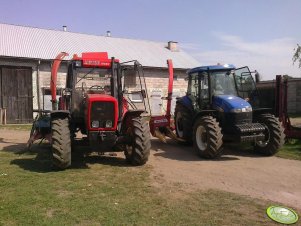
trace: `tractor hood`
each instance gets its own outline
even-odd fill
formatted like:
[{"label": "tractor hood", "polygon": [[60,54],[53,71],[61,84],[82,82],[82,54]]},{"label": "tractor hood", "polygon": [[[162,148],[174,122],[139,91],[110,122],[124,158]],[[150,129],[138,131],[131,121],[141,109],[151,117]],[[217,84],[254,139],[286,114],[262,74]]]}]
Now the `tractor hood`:
[{"label": "tractor hood", "polygon": [[241,98],[236,96],[230,95],[221,95],[217,96],[213,96],[213,103],[212,101],[213,107],[214,109],[223,112],[228,112],[237,113],[244,112],[248,112],[252,111],[252,107],[251,106],[248,102]]}]

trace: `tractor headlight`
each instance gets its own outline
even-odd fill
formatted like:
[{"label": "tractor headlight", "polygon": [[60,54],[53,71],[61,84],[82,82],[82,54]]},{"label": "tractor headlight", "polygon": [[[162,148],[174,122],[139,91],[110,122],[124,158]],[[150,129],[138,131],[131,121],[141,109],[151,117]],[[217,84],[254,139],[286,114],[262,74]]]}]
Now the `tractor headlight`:
[{"label": "tractor headlight", "polygon": [[94,128],[98,128],[99,126],[99,121],[92,121],[91,123],[91,127]]},{"label": "tractor headlight", "polygon": [[112,121],[111,120],[107,120],[105,124],[106,129],[107,128],[111,128],[113,125]]},{"label": "tractor headlight", "polygon": [[241,112],[252,112],[252,108],[247,106],[248,107],[241,108]]},{"label": "tractor headlight", "polygon": [[241,113],[242,111],[242,109],[238,108],[234,108],[236,109],[232,109],[231,112],[234,113]]},{"label": "tractor headlight", "polygon": [[242,108],[236,108],[231,110],[231,112],[235,113],[248,112],[252,112],[252,108],[250,107],[244,107]]}]

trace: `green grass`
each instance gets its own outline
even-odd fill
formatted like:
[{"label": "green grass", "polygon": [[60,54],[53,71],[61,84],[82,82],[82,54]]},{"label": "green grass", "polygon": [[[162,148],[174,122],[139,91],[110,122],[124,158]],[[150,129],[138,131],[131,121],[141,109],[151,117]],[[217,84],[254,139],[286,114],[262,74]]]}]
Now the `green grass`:
[{"label": "green grass", "polygon": [[157,188],[153,186],[150,174],[151,166],[135,167],[129,167],[122,158],[101,157],[97,156],[87,157],[84,162],[78,158],[72,168],[64,171],[51,171],[49,155],[46,149],[35,153],[15,154],[9,151],[0,151],[0,225],[275,225],[265,214],[266,208],[273,203],[230,193],[213,190],[192,192],[185,192],[181,184],[167,185]]},{"label": "green grass", "polygon": [[286,143],[279,151],[276,155],[277,156],[282,158],[298,160],[301,160],[301,140],[292,140],[294,141],[290,143]]},{"label": "green grass", "polygon": [[26,131],[30,131],[32,127],[32,124],[10,124],[8,125],[0,125],[0,129],[4,129],[19,130]]}]

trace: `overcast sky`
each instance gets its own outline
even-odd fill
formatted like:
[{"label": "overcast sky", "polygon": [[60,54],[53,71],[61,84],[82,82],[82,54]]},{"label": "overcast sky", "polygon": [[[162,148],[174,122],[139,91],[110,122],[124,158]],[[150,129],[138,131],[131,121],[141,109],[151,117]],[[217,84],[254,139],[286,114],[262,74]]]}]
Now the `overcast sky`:
[{"label": "overcast sky", "polygon": [[171,0],[116,0],[112,1],[94,0],[79,1],[75,0],[53,0],[49,1],[37,0],[0,0],[0,23],[4,23],[60,30],[64,24],[68,26],[68,31],[98,35],[104,35],[109,29],[114,37],[119,37],[166,42],[170,40],[178,41],[181,48],[193,56],[203,65],[209,65],[219,63],[231,63],[239,67],[247,65],[253,70],[258,70],[264,79],[273,79],[276,74],[286,74],[296,77],[301,77],[301,69],[292,63],[293,50],[297,43],[301,44],[301,0]]}]

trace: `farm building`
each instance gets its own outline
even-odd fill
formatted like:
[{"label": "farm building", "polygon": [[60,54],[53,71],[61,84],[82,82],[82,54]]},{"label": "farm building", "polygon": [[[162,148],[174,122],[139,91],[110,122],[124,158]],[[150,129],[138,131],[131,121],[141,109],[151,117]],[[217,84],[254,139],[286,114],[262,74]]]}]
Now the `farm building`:
[{"label": "farm building", "polygon": [[[61,30],[51,30],[29,27],[4,24],[0,24],[0,108],[6,109],[7,123],[26,123],[31,122],[34,114],[33,109],[38,109],[38,101],[43,109],[50,109],[50,76],[51,66],[54,58],[62,51],[70,54],[69,59],[75,54],[79,55],[83,52],[108,52],[109,57],[114,57],[123,62],[131,60],[138,60],[143,66],[148,92],[150,97],[152,112],[159,115],[162,109],[161,96],[167,96],[167,88],[168,74],[166,62],[167,59],[173,59],[174,71],[175,75],[174,90],[175,96],[185,94],[187,84],[185,80],[187,69],[201,65],[195,59],[180,49],[177,43],[172,41],[165,43],[142,40],[138,40],[110,37],[112,35],[100,36],[69,32],[65,29]],[[58,88],[64,88],[65,81],[65,77],[67,69],[66,64],[61,65],[58,81]],[[37,95],[39,92],[39,99]]]}]

